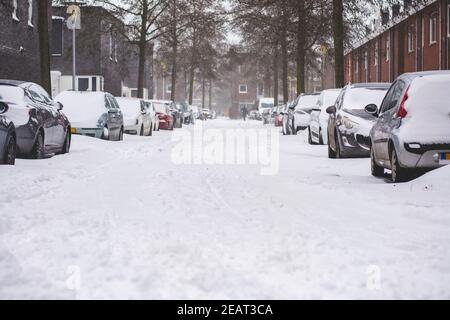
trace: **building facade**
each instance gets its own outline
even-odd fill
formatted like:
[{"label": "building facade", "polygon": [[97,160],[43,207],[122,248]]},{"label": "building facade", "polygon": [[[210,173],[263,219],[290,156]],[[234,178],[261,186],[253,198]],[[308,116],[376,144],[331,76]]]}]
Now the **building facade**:
[{"label": "building facade", "polygon": [[[40,83],[40,62],[39,43],[37,26],[38,24],[37,1],[27,0],[0,0],[0,78],[12,79],[36,82]],[[48,0],[49,4],[52,2]]]},{"label": "building facade", "polygon": [[378,31],[370,36],[366,41],[347,53],[345,57],[345,77],[347,82],[357,83],[366,82],[393,82],[397,76],[407,72],[437,70],[448,70],[450,66],[449,44],[450,38],[450,0],[431,0],[420,6],[412,6],[410,1],[405,0],[403,12],[397,7],[392,10],[392,19],[388,21],[389,14],[385,14],[383,24]]},{"label": "building facade", "polygon": [[[138,58],[137,46],[131,45],[124,36],[125,26],[122,21],[116,18],[107,10],[98,6],[81,6],[81,29],[76,31],[76,90],[83,91],[105,91],[117,96],[137,96]],[[73,32],[67,28],[65,21],[67,17],[66,6],[54,6],[52,22],[52,44],[51,49],[52,85],[54,94],[64,90],[72,89],[73,37]],[[144,97],[152,97],[152,61],[153,53],[149,44],[145,74]]]}]

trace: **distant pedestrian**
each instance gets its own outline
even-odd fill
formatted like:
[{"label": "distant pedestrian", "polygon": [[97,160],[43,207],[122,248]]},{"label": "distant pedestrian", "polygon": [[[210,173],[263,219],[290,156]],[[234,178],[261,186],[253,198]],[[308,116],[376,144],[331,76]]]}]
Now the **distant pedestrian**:
[{"label": "distant pedestrian", "polygon": [[241,114],[244,121],[246,121],[247,116],[248,114],[248,110],[246,106],[247,105],[243,105],[241,108]]}]

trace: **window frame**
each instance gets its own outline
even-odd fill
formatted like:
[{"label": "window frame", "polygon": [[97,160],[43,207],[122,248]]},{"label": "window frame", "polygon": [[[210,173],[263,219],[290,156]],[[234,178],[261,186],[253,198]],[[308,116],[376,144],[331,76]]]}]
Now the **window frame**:
[{"label": "window frame", "polygon": [[379,44],[377,39],[375,42],[374,62],[374,66],[378,66],[379,52]]},{"label": "window frame", "polygon": [[[64,17],[58,16],[53,16],[52,19],[52,24],[54,20],[58,20],[61,21],[62,26],[61,27],[61,53],[59,54],[51,53],[51,56],[54,57],[59,57],[63,56],[64,52]],[[51,51],[53,51],[53,42],[52,45]],[[53,29],[52,32],[54,32]],[[53,38],[52,39],[53,41]]]},{"label": "window frame", "polygon": [[448,4],[447,7],[447,37],[449,37],[450,39],[450,4]]},{"label": "window frame", "polygon": [[407,36],[407,40],[408,54],[415,52],[415,45],[416,39],[414,29],[415,31],[415,27],[414,24],[411,24],[408,28]]},{"label": "window frame", "polygon": [[[239,93],[242,94],[247,94],[248,92],[248,86],[245,84],[240,84],[239,87]],[[240,89],[243,87],[245,87],[245,91]]]},{"label": "window frame", "polygon": [[438,35],[438,14],[437,12],[433,12],[429,17],[429,46],[431,46],[437,43]]},{"label": "window frame", "polygon": [[388,34],[385,42],[386,50],[386,62],[389,62],[390,60],[391,51],[390,34]]}]

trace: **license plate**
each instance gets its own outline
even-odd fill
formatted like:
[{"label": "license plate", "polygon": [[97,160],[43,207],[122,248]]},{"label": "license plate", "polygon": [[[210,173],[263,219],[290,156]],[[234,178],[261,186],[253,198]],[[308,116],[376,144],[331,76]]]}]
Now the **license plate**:
[{"label": "license plate", "polygon": [[440,153],[440,159],[439,157],[440,161],[440,164],[450,164],[450,153]]},{"label": "license plate", "polygon": [[71,132],[72,134],[76,134],[77,133],[77,129],[75,128],[71,128]]}]

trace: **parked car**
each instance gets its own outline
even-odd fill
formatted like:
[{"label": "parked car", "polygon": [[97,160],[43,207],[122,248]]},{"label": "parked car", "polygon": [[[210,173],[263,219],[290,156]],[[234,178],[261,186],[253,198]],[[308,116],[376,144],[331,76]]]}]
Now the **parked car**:
[{"label": "parked car", "polygon": [[392,85],[379,108],[375,104],[367,105],[365,109],[367,113],[373,115],[376,121],[370,133],[371,151],[371,171],[374,176],[383,176],[385,168],[391,170],[391,177],[393,182],[403,182],[413,177],[418,173],[425,172],[446,165],[450,163],[450,71],[436,71],[432,72],[409,73],[398,77]]},{"label": "parked car", "polygon": [[254,120],[262,120],[261,116],[257,110],[251,110],[249,113],[249,119]]},{"label": "parked car", "polygon": [[159,118],[157,114],[156,113],[155,107],[152,102],[153,101],[148,100],[144,100],[144,106],[146,110],[149,115],[153,125],[152,128],[152,132],[159,131]]},{"label": "parked car", "polygon": [[147,107],[144,101],[140,99],[132,98],[116,98],[122,112],[124,120],[124,133],[128,134],[144,136],[151,136],[153,132],[153,124],[151,114],[147,111]]},{"label": "parked car", "polygon": [[3,114],[7,112],[9,107],[6,103],[0,101],[0,164],[13,165],[15,164],[16,152],[16,138],[15,127],[13,123],[6,117]]},{"label": "parked car", "polygon": [[63,105],[52,100],[46,91],[41,87],[35,83],[10,80],[0,80],[0,102],[8,106],[7,111],[2,114],[14,123],[16,132],[16,153],[20,156],[40,159],[51,154],[59,154],[68,153],[70,149],[71,137],[71,126],[66,116],[61,112]]},{"label": "parked car", "polygon": [[203,120],[210,119],[212,118],[211,111],[211,110],[207,108],[203,108],[202,111],[202,116]]},{"label": "parked car", "polygon": [[198,106],[193,105],[192,107],[191,105],[192,113],[194,120],[199,119],[200,117],[200,110]]},{"label": "parked car", "polygon": [[275,122],[275,127],[282,127],[283,123],[283,113],[285,109],[286,105],[281,105],[276,108]]},{"label": "parked car", "polygon": [[295,101],[291,101],[286,104],[286,105],[283,112],[282,123],[282,131],[283,135],[290,135],[294,134],[293,131],[293,120],[294,114],[293,116],[294,110],[294,105]]},{"label": "parked car", "polygon": [[166,102],[154,100],[155,101],[151,101],[154,107],[159,120],[159,128],[163,130],[173,130],[174,128],[174,119],[171,111],[169,106]]},{"label": "parked car", "polygon": [[164,101],[164,102],[168,107],[171,114],[173,118],[173,127],[176,128],[182,128],[183,122],[183,117],[182,112],[178,107],[173,101]]},{"label": "parked car", "polygon": [[326,107],[327,108],[334,105],[342,89],[331,89],[322,91],[318,99],[316,104],[313,108],[311,113],[308,132],[308,140],[309,144],[318,144],[322,145],[328,143],[328,120],[329,116],[326,111]]},{"label": "parked car", "polygon": [[111,94],[104,92],[90,92],[64,91],[54,98],[65,106],[64,111],[72,123],[72,134],[84,135],[92,137],[99,138],[106,140],[119,141],[123,140],[124,127],[123,122],[123,114],[116,100]]},{"label": "parked car", "polygon": [[264,125],[266,125],[270,123],[271,113],[271,108],[266,108],[262,109],[262,115],[261,113],[262,120]]},{"label": "parked car", "polygon": [[194,124],[193,111],[190,105],[185,102],[181,102],[179,105],[178,103],[178,107],[181,111],[182,115],[182,120],[183,124]]},{"label": "parked car", "polygon": [[305,130],[308,128],[311,118],[311,114],[312,110],[317,103],[317,99],[319,98],[319,93],[315,93],[311,94],[307,94],[301,95],[296,99],[294,109],[294,118],[293,131],[296,133],[301,130]]},{"label": "parked car", "polygon": [[380,105],[390,85],[386,83],[361,83],[359,84],[352,84],[345,87],[341,92],[334,106],[327,107],[326,111],[329,115],[328,126],[328,154],[329,158],[359,157],[368,157],[370,154],[370,143],[369,134],[371,129],[375,122],[374,117],[365,112],[364,108],[369,104]]}]

